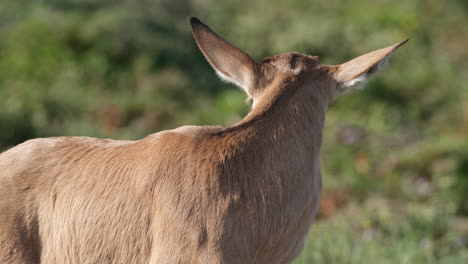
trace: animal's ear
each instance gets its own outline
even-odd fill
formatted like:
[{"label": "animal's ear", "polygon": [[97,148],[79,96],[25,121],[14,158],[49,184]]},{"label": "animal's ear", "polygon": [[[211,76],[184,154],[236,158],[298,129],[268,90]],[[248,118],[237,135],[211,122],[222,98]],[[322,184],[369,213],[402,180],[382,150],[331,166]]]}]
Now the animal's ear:
[{"label": "animal's ear", "polygon": [[362,88],[369,79],[377,73],[381,71],[394,51],[407,42],[409,40],[407,39],[398,43],[363,55],[337,66],[337,70],[334,77],[338,82],[340,93]]},{"label": "animal's ear", "polygon": [[257,64],[250,56],[233,45],[215,33],[206,25],[202,23],[199,19],[192,17],[190,20],[193,35],[198,46],[210,64],[215,70],[218,75],[224,80],[235,84],[245,90],[251,96],[250,89],[254,82],[255,75],[257,70]]}]

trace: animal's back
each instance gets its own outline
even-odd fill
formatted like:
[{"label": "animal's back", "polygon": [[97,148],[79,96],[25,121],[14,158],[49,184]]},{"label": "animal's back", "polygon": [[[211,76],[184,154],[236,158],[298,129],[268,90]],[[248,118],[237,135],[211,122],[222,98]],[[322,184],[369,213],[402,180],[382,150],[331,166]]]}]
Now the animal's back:
[{"label": "animal's back", "polygon": [[[76,137],[52,138],[31,140],[0,154],[0,242],[0,263],[38,263],[40,258],[40,263],[141,263],[149,258],[151,213],[151,193],[145,190],[147,184],[144,180],[155,175],[140,175],[143,157],[149,152],[148,148],[158,146],[129,141],[117,141]],[[157,138],[157,134],[150,137]]]},{"label": "animal's back", "polygon": [[[207,230],[197,224],[206,220],[195,216],[189,217],[193,208],[181,208],[189,196],[183,193],[189,190],[204,191],[192,185],[204,183],[200,165],[207,163],[207,155],[196,155],[207,148],[205,134],[219,128],[207,127],[182,127],[174,130],[157,133],[138,141],[119,141],[80,137],[69,137],[38,139],[28,141],[0,154],[0,263],[172,263],[196,260],[194,251],[200,250],[199,239],[193,236],[203,236]],[[201,256],[214,264],[217,260],[211,256]]]}]

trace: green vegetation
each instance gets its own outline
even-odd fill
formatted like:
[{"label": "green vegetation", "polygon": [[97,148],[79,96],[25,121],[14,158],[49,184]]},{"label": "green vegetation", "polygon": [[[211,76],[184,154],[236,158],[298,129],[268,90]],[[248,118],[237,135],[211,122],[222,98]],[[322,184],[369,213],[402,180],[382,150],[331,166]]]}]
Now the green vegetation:
[{"label": "green vegetation", "polygon": [[70,0],[14,1],[0,0],[0,149],[8,148],[30,138],[64,135],[74,135],[137,139],[154,132],[187,124],[206,124],[229,125],[239,120],[249,109],[242,91],[219,81],[198,50],[191,36],[187,17],[198,16],[214,29],[259,60],[266,56],[289,51],[297,51],[319,56],[323,64],[338,64],[369,51],[389,45],[410,37],[410,42],[396,52],[387,69],[368,85],[364,91],[341,98],[332,104],[327,117],[323,155],[324,193],[345,189],[346,202],[314,225],[304,251],[296,263],[468,263],[468,26],[468,1],[409,0],[405,1],[380,0],[328,1],[282,0],[272,1],[160,0],[156,1],[106,0]]}]

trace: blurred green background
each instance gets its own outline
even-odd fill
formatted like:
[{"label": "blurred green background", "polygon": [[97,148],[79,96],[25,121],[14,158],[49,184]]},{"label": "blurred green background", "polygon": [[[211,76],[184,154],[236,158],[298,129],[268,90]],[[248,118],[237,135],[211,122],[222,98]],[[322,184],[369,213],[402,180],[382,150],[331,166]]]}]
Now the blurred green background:
[{"label": "blurred green background", "polygon": [[468,1],[410,0],[403,1],[385,0],[324,1],[288,0],[227,1],[211,0],[50,0],[46,1],[0,0],[0,149],[5,149],[31,138],[69,135],[127,139],[139,139],[150,133],[187,124],[202,125],[206,124],[229,125],[238,121],[250,110],[242,90],[220,82],[198,50],[191,35],[187,17],[196,16],[258,60],[281,52],[296,51],[320,56],[321,64],[338,64],[369,51],[384,47],[410,37],[410,42],[396,52],[386,70],[368,84],[365,90],[340,98],[332,104],[328,113],[322,157],[324,192],[319,218],[313,227],[304,251],[295,263],[468,263]]}]

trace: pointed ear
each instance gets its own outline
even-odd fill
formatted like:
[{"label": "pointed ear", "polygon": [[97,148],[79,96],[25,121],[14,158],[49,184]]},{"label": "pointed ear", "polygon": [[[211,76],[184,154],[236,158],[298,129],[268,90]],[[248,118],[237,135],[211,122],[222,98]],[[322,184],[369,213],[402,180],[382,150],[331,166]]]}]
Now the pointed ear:
[{"label": "pointed ear", "polygon": [[196,18],[192,17],[190,20],[193,35],[198,46],[210,64],[215,70],[218,75],[224,80],[235,84],[245,90],[251,96],[250,89],[253,83],[257,68],[257,63],[247,54],[225,40]]},{"label": "pointed ear", "polygon": [[339,83],[339,92],[345,92],[362,88],[369,79],[377,73],[381,71],[394,51],[407,42],[409,40],[407,39],[403,41],[385,48],[374,51],[363,55],[349,61],[338,66],[334,76]]}]

